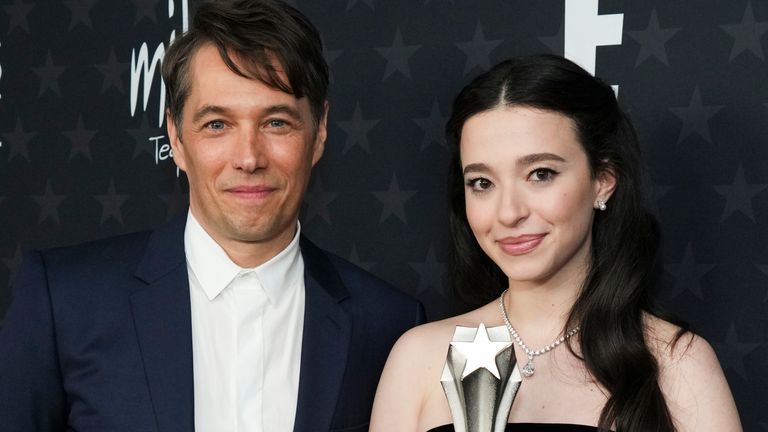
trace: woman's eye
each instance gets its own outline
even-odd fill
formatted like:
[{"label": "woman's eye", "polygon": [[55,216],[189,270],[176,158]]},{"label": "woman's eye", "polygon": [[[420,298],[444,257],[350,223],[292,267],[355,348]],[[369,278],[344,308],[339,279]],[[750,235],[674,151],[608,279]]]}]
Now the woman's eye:
[{"label": "woman's eye", "polygon": [[493,185],[491,181],[487,179],[483,178],[478,178],[476,179],[469,179],[466,183],[469,187],[475,191],[484,191],[490,189]]},{"label": "woman's eye", "polygon": [[553,170],[548,168],[538,168],[531,172],[529,177],[531,181],[538,182],[543,182],[550,181],[554,178],[557,173]]}]

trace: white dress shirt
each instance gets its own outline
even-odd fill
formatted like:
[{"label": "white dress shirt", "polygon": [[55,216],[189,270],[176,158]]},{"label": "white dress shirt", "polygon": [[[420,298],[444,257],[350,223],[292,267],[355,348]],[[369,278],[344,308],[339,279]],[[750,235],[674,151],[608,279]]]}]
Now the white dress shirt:
[{"label": "white dress shirt", "polygon": [[267,262],[255,268],[244,269],[235,264],[189,212],[185,231],[185,248],[190,286],[193,352],[195,428],[197,432],[292,432],[294,423],[297,401],[305,300],[304,265],[299,246],[300,226],[298,222],[295,236],[287,247]]}]

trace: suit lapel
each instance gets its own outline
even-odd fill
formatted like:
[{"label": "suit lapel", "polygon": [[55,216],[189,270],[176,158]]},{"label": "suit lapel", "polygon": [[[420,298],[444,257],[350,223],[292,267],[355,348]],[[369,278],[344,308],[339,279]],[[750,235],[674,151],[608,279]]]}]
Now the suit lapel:
[{"label": "suit lapel", "polygon": [[135,327],[158,427],[158,432],[189,431],[194,430],[194,414],[191,321],[189,286],[184,249],[184,232],[186,211],[168,224],[160,228],[151,235],[145,254],[135,275],[147,285],[131,295],[131,304]]},{"label": "suit lapel", "polygon": [[335,269],[324,252],[302,237],[301,242],[301,251],[305,267],[305,284],[306,298],[298,400],[294,432],[315,431],[326,431],[330,428],[346,366],[351,330],[350,318],[340,305],[341,301],[347,297],[348,293]]},{"label": "suit lapel", "polygon": [[[186,211],[168,224],[160,228],[151,235],[145,254],[135,275],[147,285],[132,294],[131,300],[134,322],[159,431],[164,432],[194,430],[194,387],[189,286],[183,240],[186,216]],[[298,402],[294,432],[300,432],[330,429],[346,366],[351,332],[351,320],[340,304],[349,295],[334,267],[324,252],[302,237],[301,250],[305,267],[305,311]]]}]

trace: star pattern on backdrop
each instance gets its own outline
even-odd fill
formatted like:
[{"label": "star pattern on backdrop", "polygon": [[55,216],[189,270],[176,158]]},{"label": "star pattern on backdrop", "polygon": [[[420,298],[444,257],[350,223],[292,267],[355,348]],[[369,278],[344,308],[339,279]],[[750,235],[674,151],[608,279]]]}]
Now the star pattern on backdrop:
[{"label": "star pattern on backdrop", "polygon": [[654,181],[651,188],[650,195],[652,202],[658,205],[659,201],[663,199],[672,189],[672,187],[668,185],[664,185],[657,183]]},{"label": "star pattern on backdrop", "polygon": [[496,362],[496,358],[498,354],[510,346],[513,342],[499,342],[490,340],[485,325],[481,322],[474,337],[473,341],[469,342],[451,341],[450,345],[462,354],[466,358],[466,362],[462,371],[461,378],[462,380],[472,373],[480,369],[485,369],[495,376],[497,379],[501,379],[499,371]]},{"label": "star pattern on backdrop", "polygon": [[95,65],[95,66],[103,76],[103,82],[101,90],[102,94],[112,87],[116,88],[120,93],[124,93],[124,90],[122,76],[129,68],[129,64],[127,63],[118,62],[115,53],[114,49],[110,49],[110,53],[105,63]]},{"label": "star pattern on backdrop", "polygon": [[156,8],[158,0],[130,0],[136,8],[136,12],[134,20],[134,24],[138,24],[143,18],[146,18],[153,23],[157,24]]},{"label": "star pattern on backdrop", "polygon": [[59,195],[54,193],[50,179],[46,181],[46,184],[44,194],[31,197],[38,205],[40,209],[38,220],[38,224],[50,219],[56,224],[60,224],[60,219],[58,211],[59,205],[66,199],[66,195]]},{"label": "star pattern on backdrop", "polygon": [[491,65],[490,56],[491,52],[503,42],[503,40],[487,40],[484,35],[481,23],[478,21],[474,34],[473,39],[467,42],[458,42],[454,44],[467,56],[464,71],[465,75],[477,67],[479,67],[484,71],[490,69]]},{"label": "star pattern on backdrop", "polygon": [[359,146],[364,149],[367,153],[371,153],[368,137],[368,133],[378,124],[380,120],[376,119],[365,120],[363,117],[359,102],[357,102],[351,119],[347,120],[337,121],[337,124],[343,129],[346,134],[346,139],[342,153],[346,154],[352,147]]},{"label": "star pattern on backdrop", "polygon": [[[761,387],[768,379],[768,372],[759,368],[768,353],[759,324],[768,306],[768,186],[765,126],[768,122],[768,88],[765,71],[768,66],[768,4],[763,0],[679,2],[643,2],[600,1],[601,13],[623,13],[622,44],[595,48],[596,68],[607,82],[620,85],[620,94],[642,139],[650,179],[657,182],[647,202],[658,217],[664,237],[663,301],[672,311],[697,324],[707,341],[724,340],[733,321],[740,341],[763,343],[742,360],[748,380],[728,368],[745,430],[760,430],[768,415],[755,407],[768,406],[768,395]],[[444,235],[446,231],[444,177],[451,145],[442,131],[456,93],[468,80],[505,57],[540,52],[564,53],[566,19],[562,2],[475,2],[452,0],[342,0],[335,2],[291,0],[318,27],[325,46],[323,55],[331,71],[329,134],[324,161],[315,168],[302,209],[302,231],[328,249],[340,254],[421,300],[431,321],[452,313]],[[16,250],[44,249],[156,226],[176,215],[185,216],[189,202],[185,173],[177,177],[172,160],[159,160],[152,137],[160,137],[159,145],[168,144],[167,131],[159,125],[160,75],[156,69],[147,105],[143,104],[144,77],[131,85],[131,56],[146,42],[151,57],[161,42],[167,49],[171,32],[181,34],[182,0],[0,0],[0,142],[0,264],[0,321],[13,296],[5,285],[10,273],[4,264]],[[200,0],[188,0],[191,13]],[[138,97],[132,114],[131,97]],[[172,1],[175,15],[167,17]],[[388,197],[395,173],[397,182]]]},{"label": "star pattern on backdrop", "polygon": [[413,120],[424,132],[421,143],[420,148],[421,151],[425,150],[431,143],[436,143],[446,149],[448,148],[444,130],[447,117],[441,113],[439,101],[436,97],[433,102],[429,116],[424,118],[414,118]]},{"label": "star pattern on backdrop", "polygon": [[416,190],[401,190],[397,178],[396,173],[393,173],[388,190],[373,192],[376,197],[383,205],[382,214],[380,218],[380,223],[383,222],[393,215],[397,217],[402,222],[408,224],[405,208],[405,203],[416,194]]},{"label": "star pattern on backdrop", "polygon": [[1,258],[4,265],[9,271],[9,275],[8,286],[11,286],[15,278],[15,276],[21,264],[23,257],[21,246],[17,243],[14,253],[11,257],[5,258]]},{"label": "star pattern on backdrop", "polygon": [[[759,271],[761,271],[767,278],[768,276],[768,264],[755,264]],[[768,302],[768,291],[767,289],[765,299],[764,297],[763,302]]]},{"label": "star pattern on backdrop", "polygon": [[564,53],[565,38],[564,33],[564,25],[561,23],[557,33],[553,35],[549,36],[543,36],[538,38],[540,42],[546,46],[552,54],[563,55]]},{"label": "star pattern on backdrop", "polygon": [[64,131],[63,133],[72,144],[72,149],[69,157],[71,161],[76,155],[80,154],[88,159],[92,159],[90,149],[90,143],[97,132],[85,128],[82,117],[82,113],[78,117],[76,128],[72,130]]},{"label": "star pattern on backdrop", "polygon": [[408,61],[422,45],[404,45],[402,37],[401,30],[397,27],[392,45],[389,47],[376,48],[376,51],[387,60],[383,80],[387,78],[396,71],[402,73],[406,78],[411,79],[410,67]]},{"label": "star pattern on backdrop", "polygon": [[446,272],[446,268],[445,264],[437,260],[434,245],[430,244],[424,261],[420,262],[409,262],[409,266],[419,275],[419,281],[416,294],[420,294],[431,287],[441,293],[445,293],[443,281],[443,276]]},{"label": "star pattern on backdrop", "polygon": [[744,364],[744,358],[761,345],[758,343],[748,343],[740,341],[733,323],[729,327],[728,332],[724,341],[720,342],[716,341],[713,344],[717,353],[718,358],[724,370],[732,370],[739,374],[739,376],[745,380],[748,379]]},{"label": "star pattern on backdrop", "polygon": [[324,49],[323,56],[328,66],[329,78],[330,83],[335,83],[333,71],[331,67],[334,61],[339,57],[340,57],[344,50],[332,50]]},{"label": "star pattern on backdrop", "polygon": [[667,195],[672,188],[671,186],[660,185],[654,182],[653,182],[650,189],[648,205],[649,209],[654,215],[658,216],[659,212],[662,207],[660,203],[663,198]]},{"label": "star pattern on backdrop", "polygon": [[134,159],[144,154],[154,158],[154,151],[153,142],[148,139],[152,137],[163,135],[163,130],[159,128],[150,126],[149,121],[146,114],[143,114],[138,128],[128,128],[126,130],[132,138],[134,143],[134,148],[133,157]]},{"label": "star pattern on backdrop", "polygon": [[129,196],[124,194],[117,194],[114,183],[114,178],[110,178],[109,185],[106,194],[94,195],[94,197],[102,206],[102,213],[100,223],[102,224],[111,219],[115,220],[122,226],[123,222],[121,206],[128,200]]},{"label": "star pattern on backdrop", "polygon": [[66,66],[56,66],[53,62],[51,51],[47,51],[45,63],[44,66],[32,68],[34,72],[40,79],[40,87],[38,92],[38,96],[43,95],[48,90],[50,90],[61,97],[61,93],[58,81],[61,74],[66,70]]},{"label": "star pattern on backdrop", "polygon": [[675,285],[674,290],[669,297],[673,298],[685,291],[689,291],[702,301],[704,298],[700,279],[717,266],[713,264],[701,264],[697,263],[693,253],[692,245],[689,243],[686,247],[681,263],[666,263],[665,268],[675,277]]},{"label": "star pattern on backdrop", "polygon": [[21,118],[17,118],[14,130],[9,132],[2,133],[4,144],[10,146],[9,160],[13,160],[15,156],[20,156],[30,162],[30,158],[28,150],[28,143],[35,137],[36,133],[34,132],[26,132],[22,124]]},{"label": "star pattern on backdrop", "polygon": [[35,6],[35,4],[26,2],[23,0],[14,0],[12,4],[3,6],[3,8],[9,17],[8,30],[7,34],[10,34],[18,27],[22,28],[26,33],[30,32],[28,20],[28,16],[29,14]]},{"label": "star pattern on backdrop", "polygon": [[661,29],[655,7],[651,12],[650,18],[646,28],[642,30],[629,31],[625,32],[640,45],[640,48],[635,65],[637,67],[646,60],[651,57],[655,57],[665,65],[669,66],[666,49],[666,44],[681,28],[671,28]]},{"label": "star pattern on backdrop", "polygon": [[683,123],[681,131],[677,142],[680,143],[691,135],[695,133],[702,137],[706,142],[712,143],[708,121],[723,108],[723,106],[705,105],[703,103],[699,87],[695,86],[690,102],[688,107],[675,107],[669,108]]},{"label": "star pattern on backdrop", "polygon": [[755,218],[752,203],[753,198],[768,187],[768,184],[757,184],[747,183],[745,178],[743,166],[740,164],[737,168],[732,185],[714,186],[715,190],[727,200],[720,220],[723,221],[736,212],[741,212],[755,223]]},{"label": "star pattern on backdrop", "polygon": [[375,264],[374,262],[366,261],[362,261],[359,256],[356,243],[353,243],[351,249],[348,260],[364,270],[369,271],[372,269]]},{"label": "star pattern on backdrop", "polygon": [[361,3],[363,3],[368,6],[371,10],[375,10],[374,4],[373,0],[348,0],[346,10],[348,11],[353,8],[356,4]]},{"label": "star pattern on backdrop", "polygon": [[70,32],[78,23],[84,24],[87,28],[92,28],[92,24],[90,16],[90,12],[97,0],[64,0],[64,4],[70,9],[71,17],[69,27]]},{"label": "star pattern on backdrop", "polygon": [[187,188],[183,188],[178,180],[173,182],[173,188],[171,192],[167,194],[158,194],[159,198],[163,201],[166,207],[166,221],[170,220],[175,215],[186,209],[189,205],[189,196]]},{"label": "star pattern on backdrop", "polygon": [[339,193],[335,192],[327,192],[323,187],[321,178],[318,178],[314,180],[312,188],[305,194],[304,199],[305,208],[304,219],[308,223],[317,216],[320,216],[327,224],[331,225],[331,214],[329,210],[328,205],[335,200]]},{"label": "star pattern on backdrop", "polygon": [[764,54],[761,43],[761,39],[768,31],[768,21],[756,21],[754,15],[751,3],[748,0],[741,23],[735,24],[727,24],[721,25],[721,28],[733,38],[733,46],[729,58],[729,62],[745,51],[749,51],[761,60],[765,60]]}]

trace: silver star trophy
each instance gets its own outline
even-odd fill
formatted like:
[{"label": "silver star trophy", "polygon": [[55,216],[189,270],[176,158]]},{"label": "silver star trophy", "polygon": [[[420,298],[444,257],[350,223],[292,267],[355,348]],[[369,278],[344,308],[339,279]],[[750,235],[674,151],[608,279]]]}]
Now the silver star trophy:
[{"label": "silver star trophy", "polygon": [[447,398],[453,419],[455,432],[504,432],[511,407],[522,380],[516,361],[514,350],[508,331],[505,326],[486,328],[482,322],[478,328],[457,326],[447,356],[446,363],[442,372],[441,383]]}]

